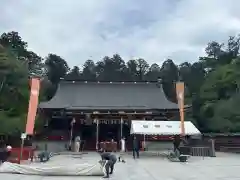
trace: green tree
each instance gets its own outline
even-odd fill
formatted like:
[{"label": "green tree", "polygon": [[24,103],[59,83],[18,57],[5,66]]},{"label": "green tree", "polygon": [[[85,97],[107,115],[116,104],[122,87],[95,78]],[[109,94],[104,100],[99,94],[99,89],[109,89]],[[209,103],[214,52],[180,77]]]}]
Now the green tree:
[{"label": "green tree", "polygon": [[23,41],[21,37],[18,32],[17,32],[11,31],[13,32],[3,33],[0,37],[0,44],[9,50],[13,55],[14,53],[15,58],[28,68],[29,74],[30,77],[32,75],[37,76],[43,76],[44,68],[43,62],[42,61],[43,59],[35,53],[27,50],[28,45],[27,42]]},{"label": "green tree", "polygon": [[127,63],[127,71],[126,71],[128,78],[128,80],[137,81],[138,79],[138,75],[139,77],[138,72],[138,65],[136,60],[129,60]]},{"label": "green tree", "polygon": [[214,109],[214,113],[213,117],[208,120],[208,130],[216,132],[239,132],[240,126],[240,113],[238,108],[240,105],[240,95],[238,94],[234,94],[230,99],[226,100],[221,100],[217,103],[215,104]]},{"label": "green tree", "polygon": [[178,68],[172,60],[168,59],[169,60],[164,61],[162,66],[161,69],[161,75],[163,87],[163,89],[165,93],[169,100],[174,101],[172,102],[177,102],[176,97],[176,93],[175,84],[179,79],[179,70]]},{"label": "green tree", "polygon": [[48,88],[44,90],[47,101],[48,100],[49,100],[55,95],[58,85],[61,79],[65,78],[67,74],[70,69],[67,63],[64,59],[59,56],[55,54],[49,54],[45,61],[46,75],[47,79],[52,83],[44,88]]},{"label": "green tree", "polygon": [[151,81],[157,81],[161,76],[161,69],[158,64],[155,63],[151,65],[145,76],[146,76],[146,80]]},{"label": "green tree", "polygon": [[88,60],[84,63],[82,72],[81,76],[83,80],[90,81],[96,81],[97,74],[96,73],[96,66],[93,60]]},{"label": "green tree", "polygon": [[55,54],[49,54],[47,58],[46,59],[45,63],[47,70],[47,76],[50,81],[54,84],[58,84],[60,82],[61,78],[64,78],[68,72],[69,71],[69,67],[67,63],[64,59],[59,56]]},{"label": "green tree", "polygon": [[28,71],[27,67],[17,60],[16,56],[7,49],[0,45],[0,75],[1,79],[0,98],[0,120],[1,122],[0,133],[5,133],[7,132],[11,134],[17,130],[18,131],[22,132],[26,121],[26,116],[28,105],[28,96],[29,98],[28,89]]},{"label": "green tree", "polygon": [[103,58],[103,60],[97,62],[96,65],[96,69],[97,79],[100,81],[119,81],[124,80],[124,71],[126,67],[125,64],[124,60],[117,54],[114,54],[112,58],[107,56]]},{"label": "green tree", "polygon": [[65,80],[75,80],[73,81],[81,80],[81,75],[80,70],[78,66],[74,66],[67,75],[66,74]]}]

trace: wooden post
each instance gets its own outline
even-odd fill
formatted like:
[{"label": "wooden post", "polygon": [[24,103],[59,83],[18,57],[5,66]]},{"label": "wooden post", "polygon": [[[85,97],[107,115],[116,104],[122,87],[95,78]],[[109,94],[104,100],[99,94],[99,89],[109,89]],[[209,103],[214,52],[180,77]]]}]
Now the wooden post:
[{"label": "wooden post", "polygon": [[96,151],[98,151],[99,139],[99,121],[96,115],[100,113],[97,111],[95,111],[93,112],[94,116],[94,121],[96,124]]},{"label": "wooden post", "polygon": [[69,144],[69,148],[73,149],[70,147],[72,147],[72,143],[73,133],[73,127],[76,121],[75,122],[75,118],[74,117],[71,123],[70,137]]},{"label": "wooden post", "polygon": [[123,117],[121,117],[121,122],[120,129],[121,127],[120,131],[121,139],[123,138]]},{"label": "wooden post", "polygon": [[[144,136],[143,147],[143,151],[145,151],[145,145],[147,144],[145,142],[146,138],[144,133]],[[145,121],[146,120],[144,116],[143,120]]]},{"label": "wooden post", "polygon": [[99,140],[99,121],[96,117],[95,122],[96,120],[96,150],[98,150]]}]

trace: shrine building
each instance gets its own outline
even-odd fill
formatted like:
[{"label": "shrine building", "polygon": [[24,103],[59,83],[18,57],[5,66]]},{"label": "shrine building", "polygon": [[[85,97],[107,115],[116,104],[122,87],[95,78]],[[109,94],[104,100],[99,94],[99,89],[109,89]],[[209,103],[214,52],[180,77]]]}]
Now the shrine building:
[{"label": "shrine building", "polygon": [[[112,139],[118,142],[121,137],[125,137],[128,144],[129,144],[128,140],[131,139],[130,132],[131,121],[137,120],[166,121],[179,116],[179,109],[178,104],[169,101],[166,97],[164,93],[160,82],[95,82],[61,81],[54,97],[49,102],[41,102],[39,105],[39,111],[46,121],[48,127],[51,131],[60,130],[73,139],[76,136],[81,136],[81,139],[85,140],[85,149],[93,150],[98,142],[104,141]],[[159,137],[153,136],[147,136],[147,140],[155,140]],[[71,129],[73,133],[69,133]]]}]

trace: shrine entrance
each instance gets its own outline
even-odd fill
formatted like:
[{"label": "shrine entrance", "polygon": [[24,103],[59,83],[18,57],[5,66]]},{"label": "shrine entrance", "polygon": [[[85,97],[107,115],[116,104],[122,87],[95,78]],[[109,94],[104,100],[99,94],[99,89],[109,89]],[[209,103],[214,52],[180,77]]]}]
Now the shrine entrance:
[{"label": "shrine entrance", "polygon": [[111,141],[113,139],[114,141],[118,141],[119,139],[119,125],[115,124],[100,124],[99,127],[99,141]]},{"label": "shrine entrance", "polygon": [[99,141],[112,141],[110,140],[119,141],[123,137],[128,138],[130,135],[130,127],[127,125],[126,124],[122,125],[122,136],[121,133],[121,125],[119,124],[100,124],[99,127]]}]

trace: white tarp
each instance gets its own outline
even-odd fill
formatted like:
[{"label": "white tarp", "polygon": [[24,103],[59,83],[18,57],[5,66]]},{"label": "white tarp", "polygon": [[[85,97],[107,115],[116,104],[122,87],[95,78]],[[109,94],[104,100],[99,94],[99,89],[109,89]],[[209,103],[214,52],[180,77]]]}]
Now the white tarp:
[{"label": "white tarp", "polygon": [[[181,134],[181,125],[180,121],[147,121],[132,120],[131,127],[131,134],[135,134],[152,135],[174,135]],[[190,121],[186,121],[185,123],[184,121],[185,133],[187,135],[200,135],[201,133]]]},{"label": "white tarp", "polygon": [[86,164],[88,163],[80,164],[67,164],[64,166],[56,166],[44,164],[39,164],[38,166],[34,165],[23,165],[12,163],[6,162],[0,165],[0,173],[13,173],[30,175],[57,176],[103,176],[104,174],[102,166],[100,163],[92,164]]}]

